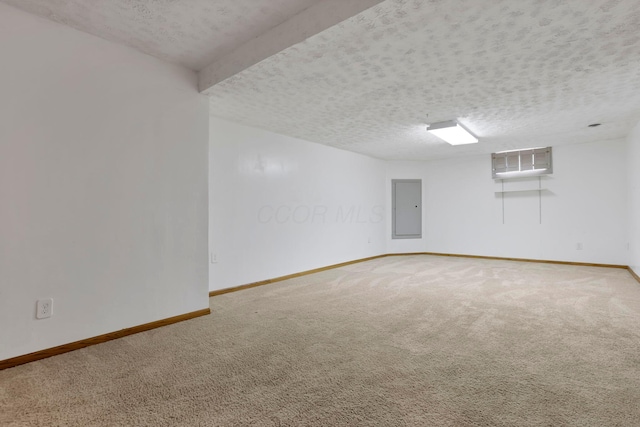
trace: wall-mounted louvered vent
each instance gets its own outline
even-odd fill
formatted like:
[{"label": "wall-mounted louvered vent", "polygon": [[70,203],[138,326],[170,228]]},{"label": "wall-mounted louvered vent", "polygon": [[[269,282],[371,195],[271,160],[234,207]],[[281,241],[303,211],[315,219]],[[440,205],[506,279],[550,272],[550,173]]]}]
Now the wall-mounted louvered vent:
[{"label": "wall-mounted louvered vent", "polygon": [[544,175],[553,173],[552,162],[552,150],[550,146],[543,148],[537,148],[495,153],[492,154],[492,177],[495,179],[501,179],[526,176]]}]

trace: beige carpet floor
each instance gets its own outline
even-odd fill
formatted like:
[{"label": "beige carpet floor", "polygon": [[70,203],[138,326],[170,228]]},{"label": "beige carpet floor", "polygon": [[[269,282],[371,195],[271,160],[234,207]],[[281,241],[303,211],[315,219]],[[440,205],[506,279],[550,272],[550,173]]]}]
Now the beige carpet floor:
[{"label": "beige carpet floor", "polygon": [[429,256],[405,256],[378,259],[210,299],[212,315],[117,340],[0,372],[0,426],[606,426],[640,426],[640,286],[626,270]]}]

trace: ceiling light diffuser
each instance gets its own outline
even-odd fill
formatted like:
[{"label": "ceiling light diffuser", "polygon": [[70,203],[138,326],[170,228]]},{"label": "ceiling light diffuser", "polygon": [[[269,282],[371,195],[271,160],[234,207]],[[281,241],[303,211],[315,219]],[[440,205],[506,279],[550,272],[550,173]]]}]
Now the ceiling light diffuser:
[{"label": "ceiling light diffuser", "polygon": [[427,127],[427,131],[441,139],[452,145],[460,145],[477,143],[478,139],[470,133],[455,120],[441,122],[432,124]]}]

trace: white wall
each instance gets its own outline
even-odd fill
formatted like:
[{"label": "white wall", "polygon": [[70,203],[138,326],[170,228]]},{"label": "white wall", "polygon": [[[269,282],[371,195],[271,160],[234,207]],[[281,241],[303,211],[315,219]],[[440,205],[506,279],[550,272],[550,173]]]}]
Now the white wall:
[{"label": "white wall", "polygon": [[[627,204],[626,145],[624,140],[617,140],[553,147],[554,174],[542,180],[542,186],[550,190],[542,193],[541,208],[538,192],[505,194],[503,223],[502,195],[494,193],[501,188],[491,177],[489,155],[458,158],[425,162],[389,162],[387,173],[387,252],[409,252],[420,251],[600,263],[627,264],[627,227],[626,220]],[[423,238],[414,240],[392,240],[390,217],[390,181],[397,178],[419,178],[423,180]],[[527,185],[520,183],[510,183],[506,186]],[[577,250],[577,243],[582,243],[583,249]]]},{"label": "white wall", "polygon": [[[0,3],[0,264],[0,360],[208,307],[207,290],[207,179],[208,99],[198,94],[193,73],[92,36],[22,12]],[[35,320],[36,299],[45,297],[54,298],[54,315],[51,319]]]},{"label": "white wall", "polygon": [[385,253],[384,189],[385,177],[384,162],[357,154],[213,118],[210,122],[210,251],[218,261],[210,266],[210,290],[222,289],[338,263]]},{"label": "white wall", "polygon": [[635,273],[640,275],[640,122],[630,134],[627,142],[628,188],[629,210],[628,209],[629,232],[629,245],[630,249],[629,260],[629,266],[633,269]]}]

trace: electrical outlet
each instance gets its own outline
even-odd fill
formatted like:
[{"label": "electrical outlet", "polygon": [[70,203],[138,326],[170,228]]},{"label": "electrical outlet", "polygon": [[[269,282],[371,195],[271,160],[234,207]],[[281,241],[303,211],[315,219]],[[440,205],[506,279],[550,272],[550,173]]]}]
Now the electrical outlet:
[{"label": "electrical outlet", "polygon": [[217,254],[215,253],[211,253],[211,258],[210,262],[213,264],[217,263],[218,262],[217,259]]},{"label": "electrical outlet", "polygon": [[37,319],[41,319],[48,318],[52,316],[53,306],[53,298],[44,298],[46,299],[41,299],[37,301],[37,305],[36,316]]},{"label": "electrical outlet", "polygon": [[576,250],[583,250],[583,244],[581,243],[577,243],[576,246]]}]

